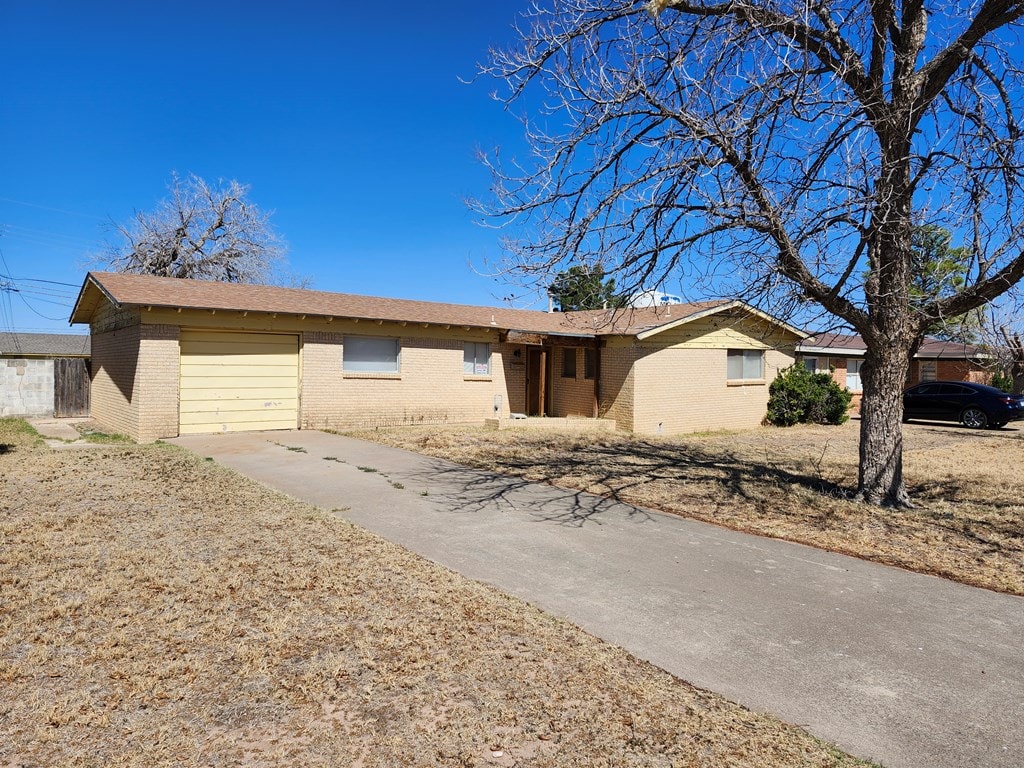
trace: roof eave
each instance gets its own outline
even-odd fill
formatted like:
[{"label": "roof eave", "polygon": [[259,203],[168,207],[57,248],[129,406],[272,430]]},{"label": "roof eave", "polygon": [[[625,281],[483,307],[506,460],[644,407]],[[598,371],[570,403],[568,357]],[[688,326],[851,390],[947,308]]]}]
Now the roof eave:
[{"label": "roof eave", "polygon": [[643,340],[688,323],[728,310],[739,308],[765,321],[778,326],[801,338],[806,337],[806,333],[739,300],[733,300],[714,307],[711,307],[634,334],[638,340]]}]

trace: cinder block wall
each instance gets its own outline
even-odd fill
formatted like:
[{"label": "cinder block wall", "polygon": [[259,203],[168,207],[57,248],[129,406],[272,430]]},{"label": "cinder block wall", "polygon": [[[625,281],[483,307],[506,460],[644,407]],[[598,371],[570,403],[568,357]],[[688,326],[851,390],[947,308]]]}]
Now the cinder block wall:
[{"label": "cinder block wall", "polygon": [[[511,406],[521,405],[509,391],[506,381],[508,345],[491,344],[491,375],[471,376],[463,373],[463,339],[400,337],[400,370],[399,374],[347,373],[342,370],[344,334],[306,331],[303,335],[301,411],[300,421],[303,428],[326,428],[347,429],[383,426],[454,423],[482,423],[485,418],[509,416]],[[501,396],[498,411],[494,410],[495,396]]]},{"label": "cinder block wall", "polygon": [[779,370],[793,363],[793,356],[771,349],[764,351],[764,378],[755,382],[727,384],[727,349],[669,348],[641,357],[635,367],[637,397],[634,406],[634,432],[656,434],[754,428],[762,423],[766,413],[770,384]]},{"label": "cinder block wall", "polygon": [[0,416],[52,416],[54,411],[54,368],[53,361],[48,359],[19,358],[0,358]]}]

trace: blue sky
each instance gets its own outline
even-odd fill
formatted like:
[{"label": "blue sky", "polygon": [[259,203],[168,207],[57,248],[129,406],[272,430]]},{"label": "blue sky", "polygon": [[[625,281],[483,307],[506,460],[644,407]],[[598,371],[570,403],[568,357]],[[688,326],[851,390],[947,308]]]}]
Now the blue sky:
[{"label": "blue sky", "polygon": [[512,42],[512,24],[525,3],[485,3],[456,0],[367,4],[250,1],[147,3],[35,0],[29,3],[0,2],[0,68],[5,74],[0,100],[0,251],[0,273],[14,278],[16,292],[0,291],[0,329],[66,331],[69,309],[91,259],[111,236],[109,223],[129,220],[134,210],[149,210],[163,197],[172,172],[249,183],[251,201],[274,213],[272,222],[289,245],[290,268],[322,290],[478,304],[498,303],[515,288],[473,272],[500,257],[497,232],[478,226],[462,201],[487,194],[489,178],[474,153],[501,144],[504,156],[522,149],[520,124],[489,97],[493,82],[467,83],[490,46]]}]

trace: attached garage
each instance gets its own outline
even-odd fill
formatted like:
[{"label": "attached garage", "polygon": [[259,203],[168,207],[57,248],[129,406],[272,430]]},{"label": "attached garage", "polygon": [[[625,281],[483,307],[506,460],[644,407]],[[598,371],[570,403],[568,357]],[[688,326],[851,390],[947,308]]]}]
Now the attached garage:
[{"label": "attached garage", "polygon": [[298,426],[299,406],[299,337],[295,335],[182,329],[180,339],[179,434],[192,434],[258,430],[293,429]]}]

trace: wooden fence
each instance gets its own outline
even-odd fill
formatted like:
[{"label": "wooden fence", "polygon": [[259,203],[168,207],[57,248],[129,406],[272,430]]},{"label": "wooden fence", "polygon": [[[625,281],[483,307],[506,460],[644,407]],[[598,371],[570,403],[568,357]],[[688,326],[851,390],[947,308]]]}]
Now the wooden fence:
[{"label": "wooden fence", "polygon": [[90,412],[90,381],[87,360],[80,358],[54,358],[54,416],[59,418],[88,416]]}]

